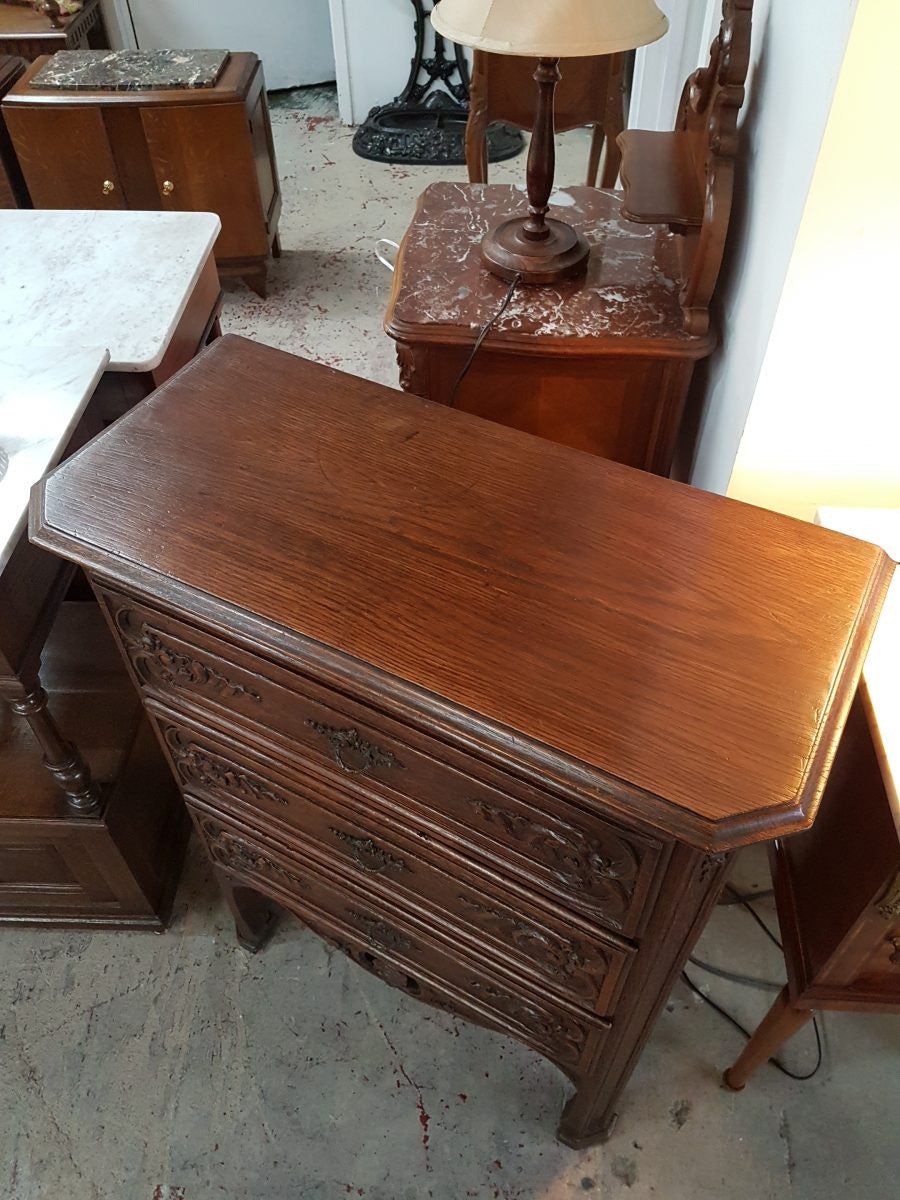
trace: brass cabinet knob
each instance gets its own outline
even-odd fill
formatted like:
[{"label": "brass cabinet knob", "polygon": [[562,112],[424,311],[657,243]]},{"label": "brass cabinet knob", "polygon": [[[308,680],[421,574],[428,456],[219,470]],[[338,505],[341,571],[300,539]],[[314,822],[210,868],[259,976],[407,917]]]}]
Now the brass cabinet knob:
[{"label": "brass cabinet knob", "polygon": [[103,195],[111,195],[115,190],[115,183],[111,180],[107,179],[103,181],[102,190]]},{"label": "brass cabinet knob", "polygon": [[175,187],[174,183],[170,180],[165,180],[162,185],[162,190],[163,194],[167,196],[171,195],[174,191]]}]

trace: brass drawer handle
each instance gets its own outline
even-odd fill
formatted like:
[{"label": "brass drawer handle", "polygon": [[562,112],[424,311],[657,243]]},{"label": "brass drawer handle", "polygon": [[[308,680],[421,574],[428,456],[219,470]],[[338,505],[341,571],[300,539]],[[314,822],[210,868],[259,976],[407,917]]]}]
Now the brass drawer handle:
[{"label": "brass drawer handle", "polygon": [[[403,769],[403,765],[391,752],[363,739],[355,728],[338,728],[307,719],[306,725],[322,736],[330,746],[334,760],[341,769],[350,774],[361,774],[375,767],[382,767]],[[347,761],[347,754],[354,755],[357,761]]]},{"label": "brass drawer handle", "polygon": [[107,196],[112,194],[115,190],[115,183],[111,180],[107,179],[103,181],[101,190],[103,195]]},{"label": "brass drawer handle", "polygon": [[391,870],[408,871],[409,869],[405,861],[392,855],[383,849],[371,838],[356,837],[331,826],[330,832],[337,838],[349,846],[351,859],[359,869],[369,874],[378,875]]},{"label": "brass drawer handle", "polygon": [[171,180],[165,180],[162,185],[162,189],[163,195],[168,196],[174,192],[175,186]]}]

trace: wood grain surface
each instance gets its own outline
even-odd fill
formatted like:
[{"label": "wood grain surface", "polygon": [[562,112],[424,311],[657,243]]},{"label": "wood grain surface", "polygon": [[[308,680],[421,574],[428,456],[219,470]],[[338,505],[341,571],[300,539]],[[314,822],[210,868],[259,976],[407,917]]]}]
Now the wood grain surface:
[{"label": "wood grain surface", "polygon": [[892,567],[883,551],[840,535],[586,455],[228,336],[50,476],[35,495],[31,530],[36,543],[135,587],[185,586],[261,619],[257,627],[282,644],[309,639],[407,684],[458,711],[469,729],[493,731],[517,749],[535,745],[558,761],[608,773],[656,799],[656,824],[704,846],[734,845],[804,827],[812,817]]}]

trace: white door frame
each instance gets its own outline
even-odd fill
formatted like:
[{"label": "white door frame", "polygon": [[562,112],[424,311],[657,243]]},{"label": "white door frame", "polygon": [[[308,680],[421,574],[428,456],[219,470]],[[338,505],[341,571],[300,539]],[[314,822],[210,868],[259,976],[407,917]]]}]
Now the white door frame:
[{"label": "white door frame", "polygon": [[101,0],[101,4],[104,20],[110,39],[111,45],[115,48],[136,49],[137,45],[128,0]]},{"label": "white door frame", "polygon": [[344,5],[343,0],[329,0],[329,4],[335,64],[337,95],[340,120],[345,124],[349,125],[353,123],[352,79],[351,80]]},{"label": "white door frame", "polygon": [[659,6],[668,16],[670,24],[669,32],[657,42],[637,50],[628,123],[629,127],[659,130],[672,129],[684,81],[696,68],[707,60],[707,52],[720,20],[721,0],[658,0]]}]

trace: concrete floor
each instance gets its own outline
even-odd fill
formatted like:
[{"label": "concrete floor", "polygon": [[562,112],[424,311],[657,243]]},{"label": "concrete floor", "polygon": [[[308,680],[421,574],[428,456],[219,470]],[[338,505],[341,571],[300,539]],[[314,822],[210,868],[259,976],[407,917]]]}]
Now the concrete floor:
[{"label": "concrete floor", "polygon": [[[899,1196],[900,1022],[891,1017],[827,1014],[822,1020],[826,1058],[811,1082],[792,1082],[767,1066],[740,1096],[719,1089],[719,1075],[741,1049],[741,1036],[678,983],[622,1101],[618,1129],[607,1146],[576,1153],[557,1144],[552,1133],[568,1087],[556,1069],[517,1044],[416,1003],[374,979],[294,922],[285,920],[271,944],[256,958],[241,951],[206,866],[194,851],[183,879],[172,929],[166,936],[3,931],[0,935],[0,1196],[9,1200],[333,1200],[352,1195],[374,1200],[558,1200],[578,1196],[668,1200],[894,1200]],[[283,260],[273,266],[270,298],[262,302],[237,284],[228,294],[225,327],[394,385],[393,348],[380,329],[391,277],[372,255],[375,237],[401,237],[423,182],[463,171],[394,169],[355,159],[328,92],[284,99],[272,113],[285,196]],[[774,981],[783,979],[780,957],[741,909],[718,909],[696,953],[713,963]],[[730,984],[693,968],[693,976],[749,1026],[761,1019],[773,993]],[[560,157],[560,182],[581,182],[587,140],[568,135]],[[765,857],[756,850],[740,858],[736,880],[743,890],[766,887]],[[786,1062],[800,1072],[814,1062],[815,1040],[807,1028],[783,1052]],[[496,169],[494,178],[520,179],[522,159]],[[774,925],[770,900],[759,907]]]}]

